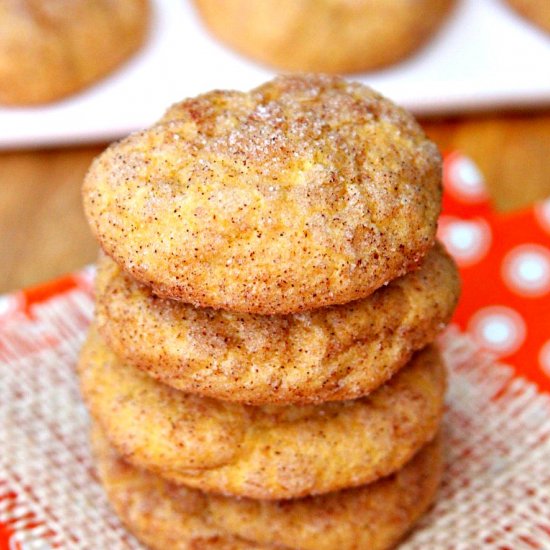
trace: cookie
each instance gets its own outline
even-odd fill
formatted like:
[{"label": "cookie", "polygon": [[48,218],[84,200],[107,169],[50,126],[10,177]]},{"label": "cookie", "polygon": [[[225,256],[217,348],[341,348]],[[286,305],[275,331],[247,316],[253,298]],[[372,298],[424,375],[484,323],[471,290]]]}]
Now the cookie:
[{"label": "cookie", "polygon": [[402,467],[420,447],[433,438],[438,428],[444,405],[445,373],[439,354],[435,348],[426,348],[387,383],[367,398],[329,403],[315,406],[273,406],[253,407],[185,394],[159,383],[139,370],[117,360],[92,329],[79,363],[82,392],[92,415],[99,423],[118,452],[131,463],[151,470],[174,482],[207,491],[259,499],[285,499],[324,493],[371,482]]},{"label": "cookie", "polygon": [[336,78],[310,75],[278,78],[247,93],[217,91],[172,106],[160,122],[113,145],[95,160],[83,184],[83,198],[88,220],[104,251],[139,281],[150,286],[156,294],[202,307],[263,314],[288,314],[362,299],[383,285],[415,268],[434,243],[441,193],[441,158],[435,145],[428,140],[412,116],[368,88]]},{"label": "cookie", "polygon": [[541,28],[547,32],[550,32],[550,3],[546,0],[507,0],[508,4],[522,16]]},{"label": "cookie", "polygon": [[100,480],[114,509],[129,529],[153,550],[252,550],[284,548],[291,550],[357,550],[361,549],[382,550],[392,548],[411,528],[417,520],[429,507],[435,498],[442,472],[443,462],[440,438],[424,448],[401,470],[392,476],[363,487],[316,497],[280,502],[264,502],[207,495],[194,490],[172,485],[156,475],[137,469],[121,459],[111,447],[98,428],[93,431],[93,444]]},{"label": "cookie", "polygon": [[0,0],[0,103],[11,105],[29,105],[53,101],[83,89],[111,72],[132,55],[145,41],[149,20],[149,0],[17,0]]},{"label": "cookie", "polygon": [[263,0],[257,3],[246,0],[195,0],[195,5],[206,26],[221,42],[240,53],[262,63],[284,70],[308,72],[344,73],[364,71],[392,64],[410,55],[426,42],[438,29],[454,4],[453,0],[333,0],[326,2],[315,0]]},{"label": "cookie", "polygon": [[182,391],[220,399],[257,405],[269,403],[318,403],[330,400],[352,399],[369,393],[387,380],[409,360],[413,352],[427,345],[450,319],[459,295],[459,282],[456,266],[440,244],[428,253],[419,269],[393,281],[364,299],[349,304],[282,316],[265,316],[199,308],[183,303],[156,297],[149,288],[137,282],[105,255],[99,261],[96,283],[96,321],[99,331],[112,350],[125,362],[139,367],[160,381]]}]

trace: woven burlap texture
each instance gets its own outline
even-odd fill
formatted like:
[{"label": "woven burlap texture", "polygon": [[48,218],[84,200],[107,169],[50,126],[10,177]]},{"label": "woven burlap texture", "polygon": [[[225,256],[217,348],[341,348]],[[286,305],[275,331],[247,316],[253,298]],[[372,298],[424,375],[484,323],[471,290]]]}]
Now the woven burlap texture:
[{"label": "woven burlap texture", "polygon": [[[32,317],[13,322],[0,331],[0,521],[14,531],[10,541],[14,549],[33,550],[52,548],[89,549],[138,549],[142,546],[125,531],[111,510],[96,479],[88,445],[88,417],[79,394],[75,370],[76,359],[92,315],[93,303],[90,293],[78,287],[34,306]],[[488,356],[478,351],[467,336],[450,327],[439,340],[451,375],[445,428],[447,443],[447,467],[443,485],[436,505],[402,546],[402,550],[451,549],[550,549],[550,396],[538,392],[535,386],[514,375],[512,368],[497,364]]]}]

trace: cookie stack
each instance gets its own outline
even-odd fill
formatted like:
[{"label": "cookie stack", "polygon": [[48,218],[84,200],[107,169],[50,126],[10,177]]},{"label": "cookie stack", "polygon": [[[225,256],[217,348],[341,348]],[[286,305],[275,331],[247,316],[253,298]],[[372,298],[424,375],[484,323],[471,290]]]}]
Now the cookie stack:
[{"label": "cookie stack", "polygon": [[153,549],[204,549],[385,549],[395,544],[433,501],[443,467],[438,432],[445,392],[445,370],[433,341],[454,311],[459,290],[456,267],[435,239],[441,192],[441,162],[437,150],[409,114],[364,86],[324,76],[280,77],[248,93],[215,91],[174,105],[156,125],[111,146],[93,164],[83,185],[86,214],[104,252],[98,265],[96,318],[81,356],[79,367],[83,394],[94,420],[93,440],[100,478],[112,504],[129,529]]}]

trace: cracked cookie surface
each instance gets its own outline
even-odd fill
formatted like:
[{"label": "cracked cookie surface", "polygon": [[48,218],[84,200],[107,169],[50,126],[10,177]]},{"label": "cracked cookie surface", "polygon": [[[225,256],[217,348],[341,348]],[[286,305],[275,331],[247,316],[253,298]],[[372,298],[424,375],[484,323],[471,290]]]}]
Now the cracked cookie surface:
[{"label": "cracked cookie surface", "polygon": [[419,269],[393,281],[364,299],[349,304],[282,316],[265,316],[199,308],[183,303],[156,297],[149,288],[137,282],[106,255],[100,259],[96,281],[96,321],[99,331],[112,350],[124,361],[140,368],[162,382],[180,390],[214,398],[257,405],[270,403],[303,404],[356,398],[367,394],[386,381],[408,361],[414,352],[431,342],[449,320],[457,302],[459,287],[456,265],[439,244],[427,254]]},{"label": "cracked cookie surface", "polygon": [[89,222],[104,251],[139,281],[150,286],[156,294],[202,307],[263,314],[285,314],[345,303],[365,297],[383,285],[417,267],[434,242],[441,195],[441,158],[435,145],[429,141],[411,115],[367,87],[336,78],[312,75],[279,77],[247,93],[215,91],[175,104],[156,125],[114,144],[95,160],[85,179],[82,196]]}]

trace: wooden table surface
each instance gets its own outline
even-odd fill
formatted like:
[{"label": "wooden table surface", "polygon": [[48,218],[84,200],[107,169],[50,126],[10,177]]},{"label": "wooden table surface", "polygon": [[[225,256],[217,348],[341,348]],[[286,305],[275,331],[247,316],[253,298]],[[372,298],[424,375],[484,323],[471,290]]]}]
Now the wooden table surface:
[{"label": "wooden table surface", "polygon": [[[80,184],[90,162],[106,145],[80,148],[2,153],[0,157],[0,257],[0,293],[45,281],[92,262],[97,255],[97,246],[90,234],[83,216],[80,194]],[[533,113],[501,113],[435,121],[424,121],[422,125],[442,150],[459,149],[474,159],[483,172],[497,208],[501,210],[510,210],[527,205],[536,200],[550,196],[550,110]]]}]

